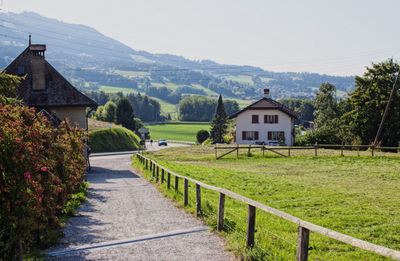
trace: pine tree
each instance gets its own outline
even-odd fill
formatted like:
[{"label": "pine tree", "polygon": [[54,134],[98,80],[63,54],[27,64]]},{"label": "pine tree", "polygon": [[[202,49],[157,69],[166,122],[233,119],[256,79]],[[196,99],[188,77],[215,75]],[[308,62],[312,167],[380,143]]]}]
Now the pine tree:
[{"label": "pine tree", "polygon": [[210,136],[212,140],[213,143],[223,143],[224,141],[224,136],[227,130],[227,123],[228,117],[225,111],[224,105],[222,100],[222,96],[220,94],[218,101],[216,110],[211,126]]}]

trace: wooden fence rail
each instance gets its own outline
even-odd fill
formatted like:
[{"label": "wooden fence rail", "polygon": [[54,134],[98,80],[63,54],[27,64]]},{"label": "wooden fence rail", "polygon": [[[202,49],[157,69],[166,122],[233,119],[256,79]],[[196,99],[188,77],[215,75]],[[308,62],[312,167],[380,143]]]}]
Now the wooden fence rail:
[{"label": "wooden fence rail", "polygon": [[[250,154],[251,149],[260,149],[264,155],[265,151],[269,151],[283,157],[290,157],[292,151],[299,150],[314,150],[314,156],[318,156],[318,149],[333,149],[340,150],[340,155],[344,157],[344,151],[348,150],[360,152],[360,150],[370,150],[372,157],[375,156],[375,152],[380,150],[393,151],[400,152],[400,147],[384,147],[369,145],[344,145],[322,144],[316,144],[312,146],[276,146],[254,145],[246,145],[248,146],[240,145],[227,145],[219,146],[216,144],[214,148],[215,150],[215,155],[216,159],[220,159],[236,151],[236,156],[239,157],[239,150],[246,150],[249,152],[246,154]],[[218,149],[223,151],[222,155],[218,155]],[[287,151],[287,155],[280,152],[278,151]],[[224,150],[229,150],[225,152]]]},{"label": "wooden fence rail", "polygon": [[170,177],[170,175],[175,176],[175,190],[178,190],[179,179],[184,179],[184,205],[188,205],[188,185],[190,181],[196,185],[196,215],[202,216],[201,203],[201,188],[211,190],[219,193],[219,201],[217,219],[217,230],[220,231],[224,228],[224,220],[225,198],[227,196],[233,199],[246,203],[248,207],[247,238],[246,243],[247,247],[251,248],[256,244],[254,237],[256,222],[256,208],[281,218],[298,225],[298,234],[297,243],[296,260],[300,261],[304,261],[308,259],[309,242],[310,238],[310,232],[314,232],[349,245],[375,253],[379,255],[391,258],[395,260],[400,260],[400,251],[395,250],[352,237],[342,233],[308,222],[284,212],[248,198],[223,188],[212,186],[188,177],[180,175],[162,166],[155,161],[144,156],[138,153],[136,155],[140,163],[147,169],[149,165],[152,170],[152,177],[155,178],[154,172],[155,168],[160,169]]}]

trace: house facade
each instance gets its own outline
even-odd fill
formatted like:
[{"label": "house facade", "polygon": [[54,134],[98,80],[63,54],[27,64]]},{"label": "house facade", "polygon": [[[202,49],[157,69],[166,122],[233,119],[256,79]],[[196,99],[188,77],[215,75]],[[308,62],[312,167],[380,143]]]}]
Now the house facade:
[{"label": "house facade", "polygon": [[4,71],[5,73],[25,77],[18,89],[18,96],[28,106],[37,108],[38,111],[44,111],[53,118],[55,118],[59,121],[67,119],[74,125],[87,130],[88,126],[86,108],[97,108],[97,103],[82,93],[64,78],[51,64],[46,61],[45,57],[46,45],[40,44],[32,44],[29,40],[29,45],[15,60],[10,63]]},{"label": "house facade", "polygon": [[240,111],[229,117],[232,119],[236,119],[236,144],[257,144],[274,145],[293,146],[295,139],[295,119],[298,119],[298,114],[284,105],[268,97],[269,92],[266,88],[264,97],[248,106]]}]

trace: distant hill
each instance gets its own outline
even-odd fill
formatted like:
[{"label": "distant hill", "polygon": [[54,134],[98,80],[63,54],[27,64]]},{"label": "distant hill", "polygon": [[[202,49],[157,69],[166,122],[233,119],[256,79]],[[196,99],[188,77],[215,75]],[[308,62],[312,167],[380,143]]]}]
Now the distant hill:
[{"label": "distant hill", "polygon": [[[227,97],[242,99],[254,99],[261,96],[261,90],[267,86],[271,89],[272,96],[276,98],[301,97],[309,98],[314,96],[316,90],[322,82],[330,82],[337,87],[339,96],[343,96],[354,87],[354,77],[345,77],[322,75],[314,73],[297,73],[291,72],[281,73],[266,71],[258,67],[248,66],[223,65],[209,60],[193,61],[180,56],[165,54],[154,54],[144,51],[135,50],[118,41],[104,35],[94,29],[84,25],[70,24],[58,20],[47,18],[32,12],[15,13],[7,12],[0,12],[0,67],[5,67],[27,46],[29,32],[33,38],[33,43],[42,43],[47,44],[46,58],[75,85],[84,90],[99,90],[103,88],[119,87],[132,89],[136,91],[155,93],[160,99],[167,100],[175,95],[174,91],[179,88],[180,92],[184,91],[188,93],[212,95],[222,94]],[[169,91],[159,89],[163,87]]]}]

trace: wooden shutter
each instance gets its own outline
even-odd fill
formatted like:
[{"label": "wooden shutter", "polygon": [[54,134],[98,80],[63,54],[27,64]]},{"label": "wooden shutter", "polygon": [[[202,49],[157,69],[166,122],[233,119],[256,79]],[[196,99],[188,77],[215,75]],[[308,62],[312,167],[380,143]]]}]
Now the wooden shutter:
[{"label": "wooden shutter", "polygon": [[259,116],[257,115],[252,115],[252,123],[258,123],[259,121]]},{"label": "wooden shutter", "polygon": [[255,140],[259,140],[259,132],[257,131],[256,130],[254,135],[255,139]]},{"label": "wooden shutter", "polygon": [[246,140],[246,132],[244,131],[242,131],[242,140]]},{"label": "wooden shutter", "polygon": [[268,140],[272,140],[272,132],[269,131],[268,134]]},{"label": "wooden shutter", "polygon": [[275,123],[276,123],[280,122],[277,120],[279,119],[278,115],[275,115]]}]

